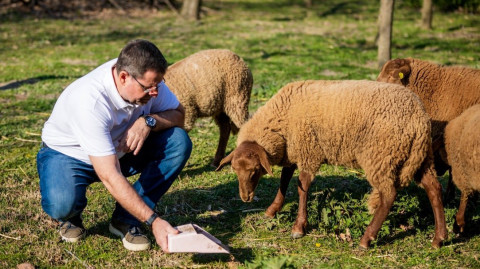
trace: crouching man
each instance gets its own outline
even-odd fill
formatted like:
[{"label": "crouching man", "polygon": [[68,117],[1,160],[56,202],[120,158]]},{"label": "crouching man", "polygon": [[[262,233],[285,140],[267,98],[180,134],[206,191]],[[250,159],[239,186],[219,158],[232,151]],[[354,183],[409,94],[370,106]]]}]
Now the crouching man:
[{"label": "crouching man", "polygon": [[[184,166],[191,153],[192,145],[187,133],[182,129],[184,120],[184,109],[175,96],[164,83],[163,79],[168,65],[160,50],[151,42],[144,40],[133,40],[124,47],[117,58],[107,62],[75,81],[64,90],[58,99],[51,114],[42,131],[42,146],[37,155],[37,167],[39,175],[43,210],[54,219],[59,221],[59,231],[63,241],[76,242],[86,235],[81,216],[87,204],[86,189],[92,183],[101,181],[117,202],[109,227],[110,232],[122,238],[124,247],[133,251],[144,250],[150,248],[150,241],[144,234],[140,227],[142,222],[150,226],[157,242],[164,251],[168,252],[167,235],[179,233],[168,222],[160,218],[154,210],[156,203],[169,188]],[[138,179],[132,186],[125,177],[141,173]]]}]

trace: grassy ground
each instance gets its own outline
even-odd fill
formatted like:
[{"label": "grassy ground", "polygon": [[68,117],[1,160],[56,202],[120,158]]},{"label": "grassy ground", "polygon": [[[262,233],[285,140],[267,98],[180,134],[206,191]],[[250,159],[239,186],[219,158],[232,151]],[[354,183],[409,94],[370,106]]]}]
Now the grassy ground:
[{"label": "grassy ground", "polygon": [[[323,1],[306,10],[301,0],[252,0],[224,1],[204,1],[209,10],[201,23],[189,25],[178,21],[174,13],[167,11],[135,11],[130,17],[107,11],[90,18],[40,19],[9,13],[0,16],[0,158],[0,268],[12,268],[21,263],[28,262],[38,267],[83,267],[92,268],[115,267],[258,268],[378,267],[451,268],[480,268],[480,233],[472,227],[480,225],[480,210],[470,210],[470,233],[457,239],[451,231],[459,197],[446,204],[447,223],[450,233],[444,247],[438,250],[429,247],[434,227],[432,212],[424,191],[413,185],[401,191],[378,239],[369,251],[361,251],[357,248],[359,240],[370,219],[365,204],[370,188],[361,171],[341,167],[323,166],[310,190],[308,233],[303,239],[291,240],[290,233],[298,207],[295,183],[291,184],[284,210],[274,219],[263,218],[263,212],[272,200],[279,183],[280,168],[274,168],[274,177],[264,177],[257,189],[257,200],[247,205],[239,199],[236,177],[229,168],[216,173],[209,165],[218,141],[218,130],[211,119],[200,120],[190,134],[194,144],[192,156],[180,177],[158,204],[158,208],[173,226],[191,222],[198,224],[230,246],[232,255],[164,254],[156,244],[151,250],[138,253],[125,251],[120,241],[108,233],[108,223],[115,201],[101,184],[93,184],[88,191],[89,204],[83,215],[88,234],[84,243],[68,244],[60,241],[55,224],[41,209],[35,158],[39,146],[41,129],[61,91],[71,82],[103,62],[116,56],[127,41],[134,38],[146,38],[156,43],[171,64],[201,49],[228,48],[243,57],[253,72],[254,84],[251,106],[252,113],[287,82],[306,79],[375,79],[377,75],[375,38],[378,1],[370,0],[350,1]],[[419,12],[402,6],[403,1],[397,1],[394,26],[393,57],[415,57],[439,63],[480,68],[480,17],[472,15],[435,13],[432,32],[418,28]],[[233,137],[227,150],[235,148]],[[446,178],[439,178],[443,185]]]}]

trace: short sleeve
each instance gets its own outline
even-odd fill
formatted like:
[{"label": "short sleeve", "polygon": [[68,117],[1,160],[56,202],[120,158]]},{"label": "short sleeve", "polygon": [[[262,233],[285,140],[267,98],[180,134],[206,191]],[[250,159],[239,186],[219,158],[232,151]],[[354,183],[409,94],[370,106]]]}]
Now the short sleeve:
[{"label": "short sleeve", "polygon": [[176,109],[179,105],[180,103],[178,99],[174,93],[170,90],[166,84],[162,81],[158,86],[158,96],[153,101],[150,113],[156,113],[168,110]]}]

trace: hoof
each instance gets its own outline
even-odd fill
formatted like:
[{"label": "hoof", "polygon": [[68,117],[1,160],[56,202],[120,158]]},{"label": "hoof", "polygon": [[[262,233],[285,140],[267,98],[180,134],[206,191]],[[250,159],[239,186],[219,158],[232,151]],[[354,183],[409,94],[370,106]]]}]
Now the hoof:
[{"label": "hoof", "polygon": [[265,212],[265,216],[269,218],[274,218],[276,214],[276,212],[272,210],[267,209]]},{"label": "hoof", "polygon": [[366,246],[362,244],[359,244],[358,247],[359,250],[363,251],[367,251],[369,248],[368,244],[367,246]]},{"label": "hoof", "polygon": [[270,219],[273,219],[275,216],[275,214],[270,214],[272,213],[265,212],[264,216],[265,214],[265,218],[266,217]]},{"label": "hoof", "polygon": [[292,238],[294,239],[298,239],[304,236],[304,233],[294,232],[292,232]]},{"label": "hoof", "polygon": [[370,243],[372,241],[376,238],[372,236],[370,236],[364,235],[361,239],[359,244],[359,248],[362,249],[366,250],[369,249]]},{"label": "hoof", "polygon": [[439,239],[435,238],[434,239],[432,242],[432,244],[431,244],[434,249],[439,249],[443,244],[443,239]]},{"label": "hoof", "polygon": [[464,232],[464,227],[460,227],[455,220],[453,227],[453,232],[456,234],[463,234]]}]

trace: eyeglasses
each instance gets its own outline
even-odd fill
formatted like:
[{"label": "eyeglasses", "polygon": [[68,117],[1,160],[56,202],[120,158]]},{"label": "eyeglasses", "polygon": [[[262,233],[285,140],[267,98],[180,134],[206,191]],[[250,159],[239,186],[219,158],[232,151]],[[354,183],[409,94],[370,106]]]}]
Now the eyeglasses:
[{"label": "eyeglasses", "polygon": [[147,87],[140,83],[135,77],[136,76],[132,76],[137,83],[141,86],[144,92],[144,93],[148,93],[154,90],[157,90],[158,86],[158,85]]}]

